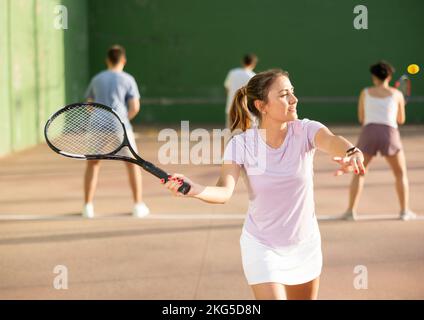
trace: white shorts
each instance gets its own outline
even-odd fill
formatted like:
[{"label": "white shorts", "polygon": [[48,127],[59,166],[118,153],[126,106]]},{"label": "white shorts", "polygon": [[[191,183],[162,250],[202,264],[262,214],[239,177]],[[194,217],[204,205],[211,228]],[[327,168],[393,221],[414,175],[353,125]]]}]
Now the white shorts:
[{"label": "white shorts", "polygon": [[286,285],[293,285],[306,283],[320,276],[322,268],[322,262],[321,239],[319,231],[314,232],[309,238],[296,245],[277,249],[271,248],[261,243],[244,229],[243,230],[240,240],[242,262],[245,276],[249,285],[271,282],[280,283]]}]

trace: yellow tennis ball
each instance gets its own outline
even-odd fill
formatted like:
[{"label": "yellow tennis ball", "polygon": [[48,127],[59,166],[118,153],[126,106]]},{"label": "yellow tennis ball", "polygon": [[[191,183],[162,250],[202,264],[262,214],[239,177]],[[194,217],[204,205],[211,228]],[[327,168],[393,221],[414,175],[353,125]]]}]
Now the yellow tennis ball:
[{"label": "yellow tennis ball", "polygon": [[411,74],[416,74],[418,73],[420,69],[418,65],[416,64],[410,64],[407,68],[408,73]]}]

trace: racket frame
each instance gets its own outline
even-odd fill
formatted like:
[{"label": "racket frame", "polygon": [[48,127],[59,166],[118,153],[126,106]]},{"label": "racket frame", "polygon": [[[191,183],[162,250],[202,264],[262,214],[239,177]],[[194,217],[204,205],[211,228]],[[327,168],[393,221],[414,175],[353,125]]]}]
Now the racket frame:
[{"label": "racket frame", "polygon": [[[402,92],[403,95],[405,100],[405,104],[409,99],[411,95],[411,81],[408,75],[406,74],[404,74],[396,80],[395,84],[395,88]],[[405,93],[401,90],[399,88],[401,84],[401,81],[403,81],[403,79],[406,79],[406,93]]]}]

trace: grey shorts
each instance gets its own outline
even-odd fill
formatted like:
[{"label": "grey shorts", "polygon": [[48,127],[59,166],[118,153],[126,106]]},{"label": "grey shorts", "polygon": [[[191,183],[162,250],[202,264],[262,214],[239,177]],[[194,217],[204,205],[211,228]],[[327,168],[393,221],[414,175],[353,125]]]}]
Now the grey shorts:
[{"label": "grey shorts", "polygon": [[390,126],[382,124],[376,124],[372,123],[366,125],[363,127],[358,141],[357,146],[362,152],[374,156],[379,152],[384,156],[393,156],[403,148],[400,137],[399,130]]}]

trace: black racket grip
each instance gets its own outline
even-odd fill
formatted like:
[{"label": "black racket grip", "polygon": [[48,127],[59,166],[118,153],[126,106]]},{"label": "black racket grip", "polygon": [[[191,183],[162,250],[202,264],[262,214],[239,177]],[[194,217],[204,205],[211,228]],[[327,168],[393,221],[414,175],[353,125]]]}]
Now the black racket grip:
[{"label": "black racket grip", "polygon": [[[147,161],[145,161],[142,166],[144,169],[157,177],[164,180],[164,184],[165,183],[169,180],[169,174],[157,167],[153,164]],[[184,182],[183,181],[183,185],[177,190],[183,194],[187,194],[190,191],[191,187],[188,183]]]},{"label": "black racket grip", "polygon": [[184,181],[182,185],[178,190],[178,191],[185,195],[190,191],[191,187],[191,185],[185,182]]}]

